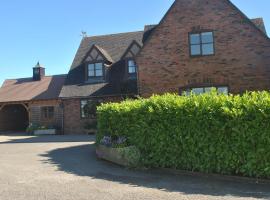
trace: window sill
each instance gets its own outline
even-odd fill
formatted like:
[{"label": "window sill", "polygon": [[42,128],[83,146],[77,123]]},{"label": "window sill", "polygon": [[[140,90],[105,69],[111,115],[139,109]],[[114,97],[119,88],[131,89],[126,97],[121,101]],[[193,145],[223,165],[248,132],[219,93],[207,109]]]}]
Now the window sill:
[{"label": "window sill", "polygon": [[210,54],[212,55],[190,55],[190,58],[196,58],[209,57],[215,56],[215,54]]},{"label": "window sill", "polygon": [[86,84],[94,84],[101,83],[105,83],[106,82],[103,78],[101,79],[93,79],[85,81]]}]

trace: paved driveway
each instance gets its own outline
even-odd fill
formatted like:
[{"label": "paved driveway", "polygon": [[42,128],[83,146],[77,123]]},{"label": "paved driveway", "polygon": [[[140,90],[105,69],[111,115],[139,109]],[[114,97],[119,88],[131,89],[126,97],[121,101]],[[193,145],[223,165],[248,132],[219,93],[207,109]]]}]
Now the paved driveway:
[{"label": "paved driveway", "polygon": [[243,181],[232,181],[188,175],[176,175],[162,174],[157,172],[139,171],[128,170],[112,164],[102,161],[96,159],[95,154],[94,138],[90,136],[56,136],[34,137],[16,136],[0,136],[0,199],[5,200],[108,200],[148,200],[199,199],[270,199],[270,184],[255,184],[251,182]]}]

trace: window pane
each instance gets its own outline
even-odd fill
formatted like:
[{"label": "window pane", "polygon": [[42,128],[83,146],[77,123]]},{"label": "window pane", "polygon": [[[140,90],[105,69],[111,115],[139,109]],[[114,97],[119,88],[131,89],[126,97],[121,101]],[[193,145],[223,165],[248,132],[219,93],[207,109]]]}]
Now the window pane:
[{"label": "window pane", "polygon": [[210,55],[214,54],[214,49],[213,44],[203,44],[202,47],[202,55]]},{"label": "window pane", "polygon": [[84,118],[86,117],[84,110],[84,108],[87,104],[87,102],[88,101],[85,100],[81,101],[81,117]]},{"label": "window pane", "polygon": [[191,45],[191,55],[201,55],[200,45]]},{"label": "window pane", "polygon": [[190,44],[200,44],[200,34],[191,34],[190,37]]},{"label": "window pane", "polygon": [[128,62],[128,66],[131,67],[136,66],[134,60],[129,60]]},{"label": "window pane", "polygon": [[96,70],[96,76],[103,76],[103,71],[101,70]]},{"label": "window pane", "polygon": [[97,63],[95,64],[96,70],[102,70],[102,65],[104,64],[100,63]]},{"label": "window pane", "polygon": [[52,119],[54,116],[54,107],[48,107],[48,118]]},{"label": "window pane", "polygon": [[52,106],[45,106],[47,107],[42,107],[41,111],[42,113],[41,114],[44,119],[52,119],[54,116],[54,107]]},{"label": "window pane", "polygon": [[218,87],[218,93],[221,94],[228,94],[228,87]]},{"label": "window pane", "polygon": [[192,91],[194,94],[200,94],[204,93],[204,88],[193,88]]},{"label": "window pane", "polygon": [[216,88],[213,87],[206,87],[205,89],[205,93],[209,93],[214,89]]},{"label": "window pane", "polygon": [[128,71],[131,75],[132,74],[136,73],[136,64],[134,60],[129,60],[128,63]]},{"label": "window pane", "polygon": [[129,67],[129,73],[136,73],[136,68],[134,67]]},{"label": "window pane", "polygon": [[201,34],[202,42],[203,43],[213,43],[213,33],[211,32],[206,32]]},{"label": "window pane", "polygon": [[88,71],[88,76],[91,77],[95,76],[94,71]]},{"label": "window pane", "polygon": [[89,64],[88,67],[88,71],[94,71],[94,64]]},{"label": "window pane", "polygon": [[187,90],[182,92],[182,95],[190,96],[191,92],[191,90],[189,89]]}]

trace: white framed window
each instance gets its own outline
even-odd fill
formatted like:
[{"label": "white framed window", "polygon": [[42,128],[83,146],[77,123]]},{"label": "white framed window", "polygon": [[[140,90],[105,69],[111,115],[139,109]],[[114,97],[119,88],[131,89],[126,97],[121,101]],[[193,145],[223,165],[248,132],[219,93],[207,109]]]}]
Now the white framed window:
[{"label": "white framed window", "polygon": [[135,74],[137,72],[137,68],[136,64],[134,60],[128,60],[128,73],[131,74]]},{"label": "white framed window", "polygon": [[103,67],[103,63],[91,63],[93,64],[89,64],[88,67],[88,76],[89,78],[98,77],[103,77],[104,75]]}]

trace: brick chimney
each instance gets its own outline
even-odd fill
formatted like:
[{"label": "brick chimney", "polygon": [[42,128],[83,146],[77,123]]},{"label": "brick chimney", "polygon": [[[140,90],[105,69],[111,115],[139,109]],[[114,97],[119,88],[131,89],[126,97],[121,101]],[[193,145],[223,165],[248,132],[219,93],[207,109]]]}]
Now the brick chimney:
[{"label": "brick chimney", "polygon": [[42,78],[43,77],[45,76],[45,68],[42,67],[39,62],[38,62],[34,68],[33,69],[33,80],[36,81],[40,81]]}]

